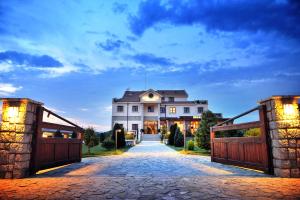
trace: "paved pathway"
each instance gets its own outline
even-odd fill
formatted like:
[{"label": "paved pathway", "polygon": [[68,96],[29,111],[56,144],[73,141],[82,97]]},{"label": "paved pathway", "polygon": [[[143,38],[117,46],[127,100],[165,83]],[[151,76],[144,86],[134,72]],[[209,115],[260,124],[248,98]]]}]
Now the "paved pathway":
[{"label": "paved pathway", "polygon": [[158,142],[150,142],[146,141],[131,149],[123,155],[92,158],[84,158],[83,162],[74,164],[26,179],[12,180],[0,180],[0,199],[111,199],[164,199],[168,200],[177,199],[293,199],[300,199],[300,179],[286,179],[270,176],[257,172],[210,162],[210,157],[200,156],[184,155],[180,154]]}]

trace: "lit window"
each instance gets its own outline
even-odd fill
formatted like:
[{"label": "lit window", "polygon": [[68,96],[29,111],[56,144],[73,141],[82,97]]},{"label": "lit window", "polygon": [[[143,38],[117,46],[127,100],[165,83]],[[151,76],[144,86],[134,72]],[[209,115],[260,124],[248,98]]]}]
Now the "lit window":
[{"label": "lit window", "polygon": [[171,114],[175,114],[176,112],[176,107],[170,107],[169,110],[170,115]]},{"label": "lit window", "polygon": [[190,108],[188,107],[184,107],[184,113],[190,113]]},{"label": "lit window", "polygon": [[117,106],[117,112],[123,112],[123,106]]}]

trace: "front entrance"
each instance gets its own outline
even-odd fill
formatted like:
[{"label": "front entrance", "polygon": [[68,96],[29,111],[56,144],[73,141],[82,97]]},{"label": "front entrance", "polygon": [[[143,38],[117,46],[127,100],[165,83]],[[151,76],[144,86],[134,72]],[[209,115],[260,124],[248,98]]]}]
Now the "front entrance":
[{"label": "front entrance", "polygon": [[145,134],[157,134],[157,129],[158,123],[157,121],[147,120],[148,121],[144,121],[144,128]]}]

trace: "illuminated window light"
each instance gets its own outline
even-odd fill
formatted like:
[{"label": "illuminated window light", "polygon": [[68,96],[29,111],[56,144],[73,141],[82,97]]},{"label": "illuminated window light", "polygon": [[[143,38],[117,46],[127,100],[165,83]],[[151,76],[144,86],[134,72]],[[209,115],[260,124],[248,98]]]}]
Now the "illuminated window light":
[{"label": "illuminated window light", "polygon": [[19,111],[18,107],[9,107],[8,110],[8,114],[9,118],[13,118],[18,117]]},{"label": "illuminated window light", "polygon": [[291,116],[289,115],[295,115],[296,112],[294,107],[293,104],[284,104],[283,106],[284,110],[284,114],[287,115]]}]

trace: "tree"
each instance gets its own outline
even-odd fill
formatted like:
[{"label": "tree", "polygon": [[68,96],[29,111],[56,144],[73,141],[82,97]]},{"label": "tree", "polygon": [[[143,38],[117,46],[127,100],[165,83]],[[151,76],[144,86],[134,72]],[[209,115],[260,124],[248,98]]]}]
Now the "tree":
[{"label": "tree", "polygon": [[163,141],[163,138],[164,140],[167,134],[167,127],[164,125],[163,124],[161,131],[161,141]]},{"label": "tree", "polygon": [[174,141],[175,139],[174,146],[176,147],[180,147],[184,146],[184,138],[183,134],[180,130],[180,128],[177,128],[175,134]]},{"label": "tree", "polygon": [[125,147],[126,144],[125,139],[125,135],[123,126],[117,123],[116,123],[113,128],[112,133],[112,137],[111,139],[115,142],[116,129],[117,130],[121,130],[121,132],[116,133],[118,134],[117,137],[117,148],[120,148]]},{"label": "tree", "polygon": [[170,145],[174,145],[175,141],[174,139],[175,137],[175,133],[177,128],[177,124],[176,123],[170,126],[170,134],[168,140],[168,144]]},{"label": "tree", "polygon": [[202,115],[200,126],[197,130],[195,135],[195,139],[197,146],[198,146],[205,149],[210,149],[210,127],[214,126],[217,122],[217,119],[215,115],[210,111],[205,111],[207,112],[203,112]]},{"label": "tree", "polygon": [[245,131],[244,136],[247,137],[260,136],[260,129],[258,128],[252,128],[250,129]]},{"label": "tree", "polygon": [[55,138],[63,138],[63,135],[60,130],[57,130],[54,135]]},{"label": "tree", "polygon": [[99,144],[99,140],[96,136],[96,134],[94,128],[90,127],[86,129],[85,128],[84,137],[84,142],[85,144],[88,148],[88,154],[90,154],[90,148],[91,148],[98,145]]}]

